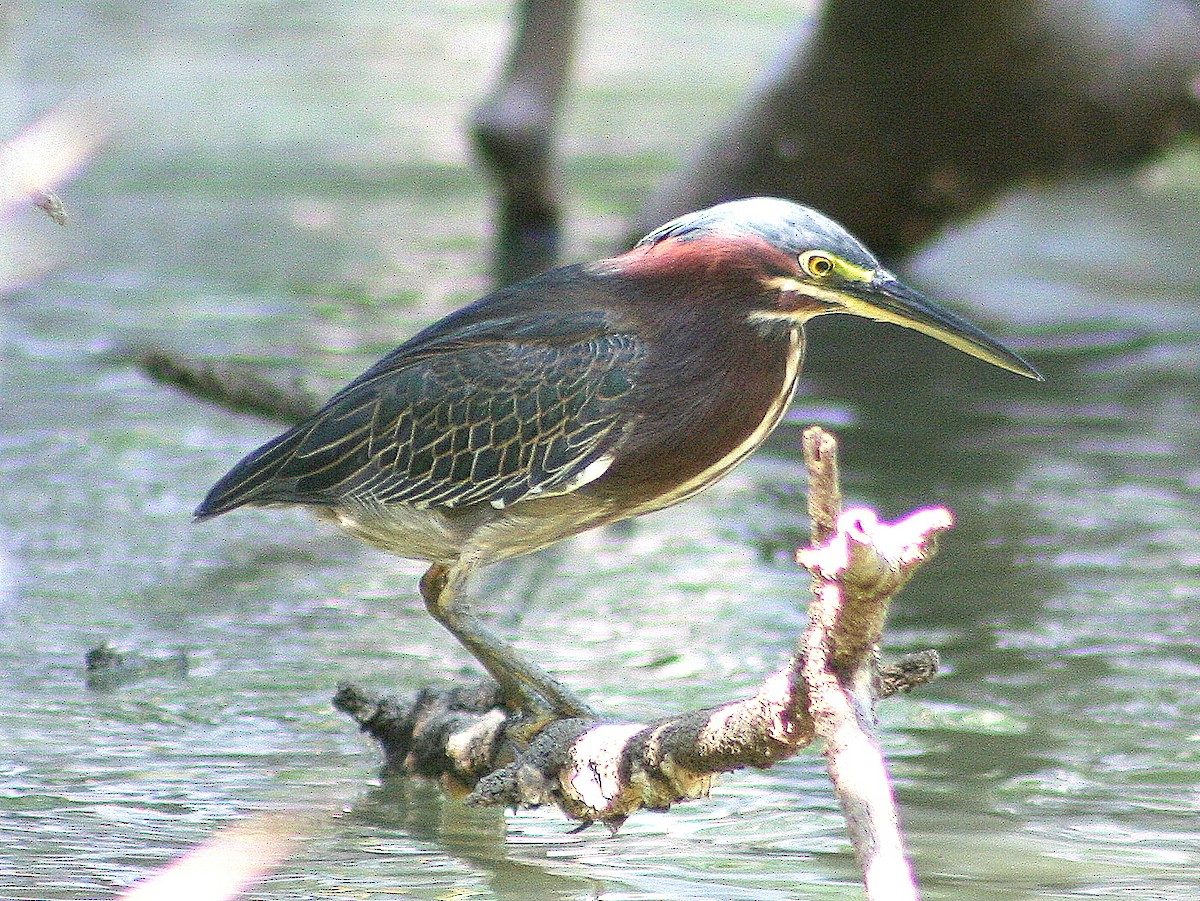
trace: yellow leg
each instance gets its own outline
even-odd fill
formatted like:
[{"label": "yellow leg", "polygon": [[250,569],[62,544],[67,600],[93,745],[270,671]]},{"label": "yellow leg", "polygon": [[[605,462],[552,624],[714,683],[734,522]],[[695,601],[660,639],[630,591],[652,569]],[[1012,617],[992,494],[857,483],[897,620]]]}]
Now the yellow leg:
[{"label": "yellow leg", "polygon": [[554,718],[592,716],[592,712],[555,679],[534,664],[522,658],[483,624],[462,599],[461,592],[470,568],[466,566],[448,566],[434,563],[420,579],[420,590],[430,614],[464,646],[498,683],[507,703],[526,717],[540,718],[549,713]]}]

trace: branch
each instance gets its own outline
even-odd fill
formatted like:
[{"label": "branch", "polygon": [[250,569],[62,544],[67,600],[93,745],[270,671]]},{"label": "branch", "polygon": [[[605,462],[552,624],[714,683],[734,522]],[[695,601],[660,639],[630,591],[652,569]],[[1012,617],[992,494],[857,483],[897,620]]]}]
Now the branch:
[{"label": "branch", "polygon": [[[489,682],[440,690],[424,689],[412,702],[374,695],[348,683],[340,686],[333,703],[379,743],[385,754],[384,773],[418,775],[437,779],[454,795],[474,786],[469,803],[530,807],[552,802],[573,819],[617,826],[638,808],[665,809],[675,802],[705,796],[716,774],[748,766],[767,767],[805,748],[814,738],[813,722],[806,712],[807,695],[799,676],[799,660],[795,660],[765,680],[753,696],[713,708],[689,712],[648,724],[563,720],[550,724],[516,757],[505,730],[520,720],[501,707],[495,684]],[[936,652],[924,650],[883,669],[880,678],[880,698],[908,692],[935,679],[938,663]]]},{"label": "branch", "polygon": [[165,348],[145,347],[124,349],[111,354],[114,360],[132,362],[150,379],[172,387],[184,393],[233,411],[251,414],[290,425],[300,423],[315,414],[321,405],[317,396],[304,386],[301,379],[295,378],[285,384],[271,377],[265,367],[251,363],[191,357]]},{"label": "branch", "polygon": [[[456,789],[471,788],[467,803],[528,807],[550,803],[582,823],[602,822],[615,830],[632,813],[642,808],[665,809],[677,802],[706,796],[717,774],[748,766],[766,767],[795,754],[818,737],[826,738],[830,769],[865,869],[880,875],[893,859],[879,851],[900,847],[876,821],[882,760],[874,741],[864,730],[873,761],[852,727],[863,730],[873,718],[874,701],[928,682],[936,675],[937,653],[924,651],[880,671],[876,662],[887,604],[919,564],[933,554],[933,536],[950,525],[946,511],[920,511],[893,526],[883,523],[870,511],[839,512],[836,457],[832,435],[811,429],[805,436],[815,530],[829,537],[822,545],[800,552],[803,563],[813,571],[816,590],[809,628],[794,656],[747,698],[642,724],[574,718],[551,722],[524,746],[507,733],[519,720],[501,706],[494,686],[423,691],[412,703],[377,697],[348,684],[340,688],[334,704],[355,719],[384,749],[387,771],[431,776]],[[859,765],[868,775],[865,790],[859,783]],[[883,772],[883,797],[891,798]]]},{"label": "branch", "polygon": [[821,511],[823,518],[813,517],[813,547],[799,550],[796,558],[814,577],[809,626],[802,642],[804,662],[802,671],[815,731],[824,741],[827,767],[846,819],[853,847],[863,871],[868,898],[901,901],[918,898],[914,874],[904,852],[898,814],[883,755],[874,734],[875,704],[881,684],[874,671],[890,599],[905,585],[917,566],[934,554],[936,535],[952,524],[950,513],[941,508],[920,510],[893,526],[886,525],[870,510],[851,510],[836,516],[836,527],[825,543],[817,546],[828,530],[827,519],[841,505],[836,482],[836,452],[831,435],[813,426],[804,433],[804,450],[810,474],[809,508]]}]

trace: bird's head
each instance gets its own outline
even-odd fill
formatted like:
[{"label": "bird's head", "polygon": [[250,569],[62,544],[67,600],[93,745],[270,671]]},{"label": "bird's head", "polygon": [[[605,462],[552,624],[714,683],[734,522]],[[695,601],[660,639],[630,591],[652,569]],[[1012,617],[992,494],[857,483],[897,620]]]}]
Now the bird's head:
[{"label": "bird's head", "polygon": [[899,280],[856,238],[835,221],[814,210],[786,200],[762,197],[732,201],[680,217],[651,232],[627,255],[630,267],[644,271],[663,266],[699,268],[715,278],[718,270],[738,269],[741,278],[752,277],[761,288],[753,294],[764,301],[748,313],[749,319],[766,327],[773,325],[797,326],[818,315],[843,313],[894,324],[922,332],[968,354],[1002,368],[1033,379],[1043,378],[1030,364],[967,321],[936,304]]}]

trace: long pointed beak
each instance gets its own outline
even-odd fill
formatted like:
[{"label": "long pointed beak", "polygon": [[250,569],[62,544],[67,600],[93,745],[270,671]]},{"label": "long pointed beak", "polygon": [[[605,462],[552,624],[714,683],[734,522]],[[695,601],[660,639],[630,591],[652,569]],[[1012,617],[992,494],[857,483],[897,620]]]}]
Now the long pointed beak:
[{"label": "long pointed beak", "polygon": [[965,353],[1022,376],[1040,381],[1044,378],[1031,364],[967,321],[931,301],[886,271],[879,271],[870,282],[864,282],[859,289],[851,288],[838,299],[843,309],[834,308],[829,312],[843,312],[906,327],[926,334]]}]

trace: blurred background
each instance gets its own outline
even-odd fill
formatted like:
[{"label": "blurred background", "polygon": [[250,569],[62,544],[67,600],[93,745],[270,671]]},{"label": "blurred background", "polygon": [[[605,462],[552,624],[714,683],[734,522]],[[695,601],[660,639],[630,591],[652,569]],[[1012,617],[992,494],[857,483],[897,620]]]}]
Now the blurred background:
[{"label": "blurred background", "polygon": [[[248,898],[772,899],[856,897],[858,873],[818,755],[722,778],[709,800],[633,817],[615,838],[599,827],[578,834],[554,812],[471,811],[419,781],[378,781],[379,754],[329,702],[339,679],[402,695],[475,672],[415,597],[420,564],[395,560],[287,511],[247,511],[194,527],[189,514],[214,480],[279,427],[197,401],[152,382],[123,360],[132,345],[255,364],[279,380],[331,390],[416,329],[488,289],[493,222],[488,182],[471,157],[466,122],[497,76],[510,37],[509,5],[465,0],[6,4],[0,12],[0,137],[22,152],[33,135],[52,133],[67,228],[22,202],[0,222],[0,898],[110,898],[223,827],[259,812],[315,810],[294,855]],[[797,436],[812,421],[839,433],[847,492],[892,518],[929,503],[950,506],[959,524],[895,607],[884,655],[936,647],[947,668],[935,685],[882,705],[882,733],[923,893],[932,899],[1196,898],[1200,846],[1200,144],[1184,135],[1119,171],[1019,183],[902,259],[907,278],[1032,359],[1048,378],[1036,386],[884,325],[817,320],[797,405],[766,448],[724,482],[685,504],[494,569],[477,588],[497,627],[601,710],[635,720],[738,697],[786,659],[802,626],[808,579],[790,560],[807,534]],[[647,197],[667,186],[774,60],[810,8],[799,2],[616,2],[586,5],[559,131],[564,260],[599,258],[621,245]],[[138,682],[88,688],[84,653],[106,641],[161,664]],[[1134,21],[1141,4],[1111,5]]]}]

